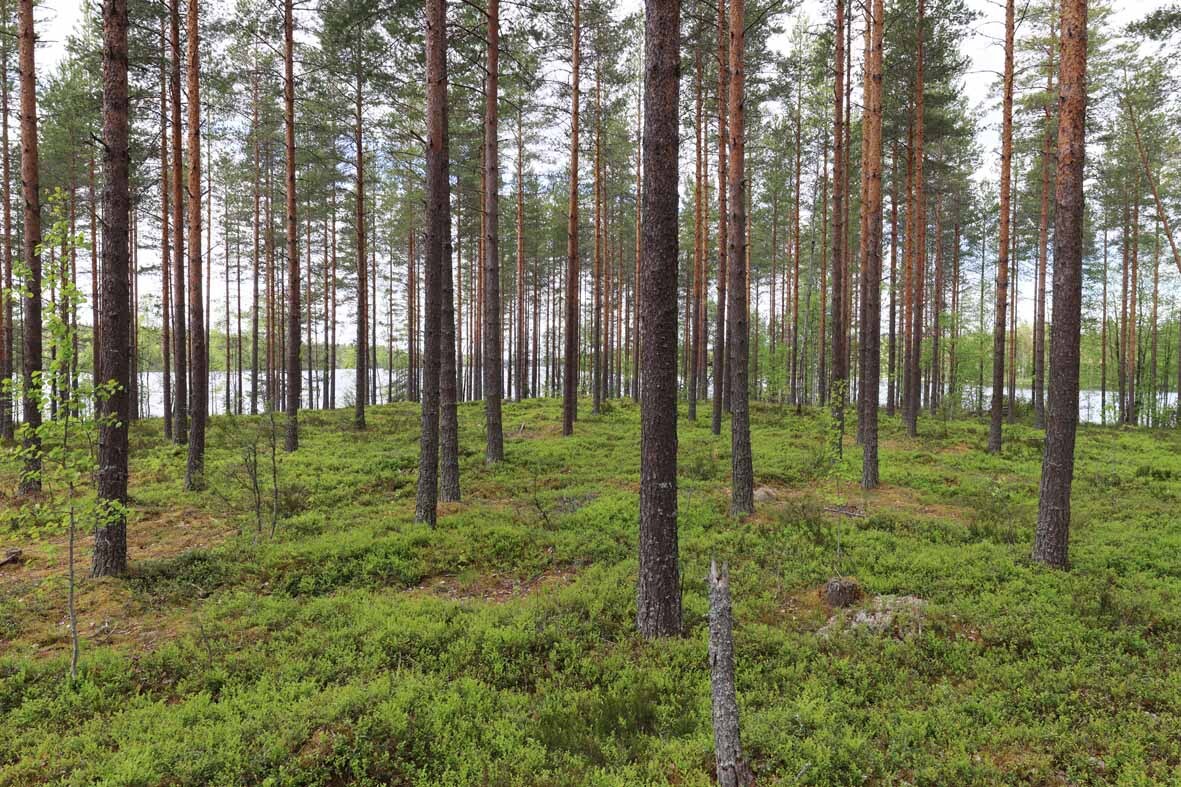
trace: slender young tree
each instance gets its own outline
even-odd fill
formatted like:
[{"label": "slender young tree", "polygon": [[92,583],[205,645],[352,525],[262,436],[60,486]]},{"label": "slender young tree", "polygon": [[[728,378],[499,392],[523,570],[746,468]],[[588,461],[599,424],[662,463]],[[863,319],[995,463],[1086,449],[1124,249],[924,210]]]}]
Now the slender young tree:
[{"label": "slender young tree", "polygon": [[580,60],[580,0],[574,0],[573,11],[571,100],[572,104],[567,241],[567,267],[565,301],[565,336],[563,382],[563,435],[572,435],[577,412],[578,359],[579,279],[578,232],[579,228],[578,195]]},{"label": "slender young tree", "polygon": [[102,66],[102,141],[104,181],[103,196],[104,235],[103,242],[101,335],[98,383],[115,383],[107,398],[99,398],[99,426],[97,492],[101,514],[95,529],[95,543],[91,572],[93,576],[120,575],[127,569],[127,549],[125,505],[127,500],[130,367],[128,349],[130,341],[130,197],[129,178],[128,19],[127,0],[104,0],[102,7],[103,33]]},{"label": "slender young tree", "polygon": [[450,198],[446,162],[448,154],[446,147],[447,105],[446,16],[445,0],[427,0],[426,13],[426,95],[427,99],[426,194],[426,246],[423,272],[425,301],[420,453],[415,520],[435,527],[438,495],[439,426],[441,354],[441,309],[445,235],[450,236],[447,207]]},{"label": "slender young tree", "polygon": [[988,452],[1000,453],[1002,442],[1002,425],[1004,404],[1006,320],[1008,305],[1010,237],[1011,227],[1010,202],[1013,123],[1012,119],[1014,67],[1015,0],[1006,0],[1002,118],[1002,140],[1000,185],[998,261],[996,279],[996,305],[993,336],[993,368]]},{"label": "slender young tree", "polygon": [[191,368],[191,411],[185,482],[186,489],[193,490],[203,487],[206,421],[208,414],[208,363],[202,294],[202,243],[200,117],[200,78],[198,1],[189,0],[186,17],[187,93],[189,102],[187,108],[188,190],[189,317],[190,339],[192,349]]},{"label": "slender young tree", "polygon": [[1038,518],[1032,559],[1056,568],[1067,568],[1071,492],[1078,413],[1082,279],[1082,236],[1083,232],[1086,102],[1087,0],[1062,0],[1060,8],[1061,51],[1059,61],[1059,122],[1055,198],[1054,268],[1053,283],[1053,321],[1051,327],[1051,369]]},{"label": "slender young tree", "polygon": [[286,415],[285,450],[289,452],[297,450],[299,442],[298,414],[301,398],[300,350],[301,336],[300,274],[296,204],[295,115],[294,92],[294,43],[293,0],[284,0],[284,116],[286,180],[286,232],[288,281],[287,286],[287,311],[286,364],[287,368],[285,409]]},{"label": "slender young tree", "polygon": [[499,252],[499,167],[498,122],[499,48],[500,35],[499,22],[499,0],[488,0],[487,13],[487,72],[485,88],[486,99],[484,128],[485,200],[486,213],[484,254],[485,288],[483,367],[485,396],[486,436],[485,461],[495,463],[504,459],[504,445],[502,423],[502,358],[501,347],[502,333]]},{"label": "slender young tree", "polygon": [[678,635],[682,625],[677,524],[677,358],[678,202],[680,35],[680,0],[646,0],[644,101],[641,299],[645,313],[640,321],[643,384],[641,390],[641,459],[639,576],[637,598],[637,629],[646,638]]},{"label": "slender young tree", "polygon": [[25,459],[20,484],[21,494],[34,494],[41,490],[41,468],[39,428],[42,422],[40,399],[34,392],[42,371],[42,320],[41,316],[42,278],[40,249],[41,239],[38,150],[38,126],[36,96],[35,37],[32,0],[18,0],[18,58],[20,81],[21,178],[23,188],[23,241],[22,256],[27,269],[24,284],[22,359],[23,371],[23,417],[26,428],[24,440]]},{"label": "slender young tree", "polygon": [[748,232],[747,219],[745,153],[745,0],[730,0],[729,62],[730,78],[728,111],[730,128],[729,167],[729,224],[728,231],[729,303],[728,307],[730,375],[732,477],[730,514],[740,516],[753,512],[753,468],[749,418],[748,335],[749,331],[747,266]]}]

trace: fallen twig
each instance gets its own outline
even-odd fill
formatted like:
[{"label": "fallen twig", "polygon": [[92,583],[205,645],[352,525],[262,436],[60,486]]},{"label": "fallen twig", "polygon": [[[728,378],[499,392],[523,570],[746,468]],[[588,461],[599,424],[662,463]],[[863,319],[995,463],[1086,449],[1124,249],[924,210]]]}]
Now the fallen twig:
[{"label": "fallen twig", "polygon": [[865,513],[859,509],[842,506],[837,506],[835,507],[825,507],[823,510],[828,513],[838,514],[849,517],[860,518],[865,518]]}]

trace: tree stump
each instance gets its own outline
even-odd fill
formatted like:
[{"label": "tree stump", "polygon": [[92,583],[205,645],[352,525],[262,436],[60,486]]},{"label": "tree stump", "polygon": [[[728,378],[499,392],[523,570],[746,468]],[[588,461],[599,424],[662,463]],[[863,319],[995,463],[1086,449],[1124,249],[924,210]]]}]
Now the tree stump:
[{"label": "tree stump", "polygon": [[861,598],[862,592],[858,583],[854,578],[834,577],[825,584],[823,591],[824,599],[829,606],[836,608],[843,608],[851,605]]}]

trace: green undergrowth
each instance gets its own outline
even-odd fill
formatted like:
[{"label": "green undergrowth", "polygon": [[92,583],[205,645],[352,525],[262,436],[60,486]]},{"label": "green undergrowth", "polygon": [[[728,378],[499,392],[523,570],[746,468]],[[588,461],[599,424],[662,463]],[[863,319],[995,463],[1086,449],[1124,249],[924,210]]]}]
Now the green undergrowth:
[{"label": "green undergrowth", "polygon": [[[1008,426],[1002,455],[985,454],[986,426],[974,420],[922,420],[919,439],[907,438],[895,418],[882,418],[882,491],[860,492],[860,449],[848,438],[840,459],[827,450],[828,416],[758,404],[751,413],[756,481],[774,495],[746,522],[728,518],[729,425],[715,438],[707,419],[680,422],[680,536],[685,636],[647,643],[634,634],[639,411],[631,401],[613,401],[597,416],[584,401],[574,437],[561,438],[559,402],[505,404],[506,462],[484,465],[482,406],[460,406],[462,503],[444,505],[435,530],[413,523],[418,422],[413,404],[370,408],[367,431],[355,432],[348,412],[304,413],[300,452],[278,458],[278,522],[271,537],[269,475],[260,530],[242,469],[244,445],[267,430],[267,419],[212,419],[206,492],[183,493],[183,449],[161,441],[158,420],[136,424],[133,434],[133,528],[181,506],[236,524],[241,533],[202,547],[134,562],[125,587],[147,609],[180,612],[185,625],[150,647],[83,640],[79,683],[66,683],[67,649],[40,650],[20,639],[21,611],[0,597],[0,784],[559,785],[710,784],[713,765],[704,577],[711,557],[730,562],[735,607],[737,672],[743,739],[760,784],[1148,784],[1181,782],[1181,439],[1176,433],[1083,426],[1079,438],[1070,572],[1047,571],[1028,562],[1040,469],[1041,433],[1026,425]],[[818,635],[829,616],[815,590],[834,573],[856,576],[869,595],[915,595],[927,601],[921,630],[904,637],[849,631]],[[1,524],[4,542],[35,544],[55,536],[53,526],[11,511]]]}]

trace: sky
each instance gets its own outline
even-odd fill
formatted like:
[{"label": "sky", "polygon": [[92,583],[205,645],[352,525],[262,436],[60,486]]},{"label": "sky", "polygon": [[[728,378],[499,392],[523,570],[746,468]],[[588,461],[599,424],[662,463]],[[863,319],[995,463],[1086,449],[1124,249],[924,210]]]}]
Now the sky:
[{"label": "sky", "polygon": [[66,37],[79,25],[82,14],[82,3],[78,0],[46,0],[43,5],[36,7],[35,23],[41,48],[37,52],[38,72],[49,74],[65,54],[64,49]]}]

